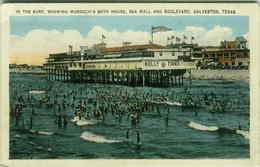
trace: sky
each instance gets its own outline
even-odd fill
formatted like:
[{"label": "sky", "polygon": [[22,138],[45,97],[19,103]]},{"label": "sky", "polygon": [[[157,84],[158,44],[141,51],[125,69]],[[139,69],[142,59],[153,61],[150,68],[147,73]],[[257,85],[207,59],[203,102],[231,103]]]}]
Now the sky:
[{"label": "sky", "polygon": [[103,40],[107,43],[108,47],[118,46],[127,41],[136,44],[143,44],[148,43],[151,38],[151,26],[165,26],[172,29],[171,31],[154,33],[154,43],[163,45],[167,44],[167,37],[172,36],[183,38],[183,34],[189,38],[186,42],[190,41],[192,35],[195,39],[193,42],[199,43],[199,45],[219,45],[220,41],[225,40],[233,40],[237,36],[243,36],[248,39],[249,23],[248,16],[12,16],[10,20],[10,46],[11,56],[10,54],[11,63],[22,64],[32,64],[39,65],[45,62],[45,58],[51,53],[66,52],[69,45],[73,45],[73,50],[79,50],[79,46],[90,46],[101,41],[102,33],[106,38]]}]

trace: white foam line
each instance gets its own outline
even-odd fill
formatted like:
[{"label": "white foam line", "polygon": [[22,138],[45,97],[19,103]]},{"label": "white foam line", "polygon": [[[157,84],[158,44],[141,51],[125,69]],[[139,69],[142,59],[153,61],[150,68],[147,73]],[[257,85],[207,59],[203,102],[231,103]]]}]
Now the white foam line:
[{"label": "white foam line", "polygon": [[77,127],[78,126],[82,126],[93,125],[97,123],[97,121],[91,120],[80,120],[76,122]]},{"label": "white foam line", "polygon": [[249,140],[250,140],[250,135],[248,131],[240,130],[236,130],[236,133],[243,136],[245,138]]},{"label": "white foam line", "polygon": [[116,143],[121,142],[123,141],[117,140],[113,140],[107,139],[103,136],[100,136],[90,132],[85,131],[85,132],[82,133],[80,137],[81,138],[84,140],[90,141],[98,143]]},{"label": "white foam line", "polygon": [[28,92],[31,94],[42,94],[47,92],[45,91],[37,90],[33,90]]},{"label": "white foam line", "polygon": [[[215,126],[207,126],[197,123],[190,121],[187,125],[191,128],[198,130],[205,131],[215,131],[219,130],[219,127]],[[250,135],[248,131],[240,130],[235,130],[235,133],[241,135],[246,139],[250,140]]]},{"label": "white foam line", "polygon": [[216,126],[209,126],[201,125],[201,124],[190,121],[188,124],[188,126],[194,129],[205,131],[217,131],[219,128]]},{"label": "white foam line", "polygon": [[34,134],[47,135],[52,135],[55,133],[53,132],[41,131],[33,130],[28,131]]},{"label": "white foam line", "polygon": [[77,116],[75,117],[70,121],[76,124],[78,126],[84,126],[97,124],[98,121],[94,120],[87,120],[83,118],[80,120],[79,121],[79,117]]}]

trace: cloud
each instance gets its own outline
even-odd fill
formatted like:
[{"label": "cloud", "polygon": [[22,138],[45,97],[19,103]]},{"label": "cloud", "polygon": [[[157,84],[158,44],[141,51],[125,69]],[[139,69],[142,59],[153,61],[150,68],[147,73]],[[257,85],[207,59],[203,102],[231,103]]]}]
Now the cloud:
[{"label": "cloud", "polygon": [[204,41],[203,41],[204,43],[207,42],[209,46],[210,45],[215,45],[219,44],[220,41],[225,40],[231,40],[232,38],[233,33],[232,29],[227,27],[216,26],[211,30],[207,31],[204,37]]},{"label": "cloud", "polygon": [[[45,59],[50,53],[65,52],[68,50],[68,45],[73,45],[73,50],[79,50],[79,46],[91,46],[95,44],[100,42],[103,34],[105,37],[104,41],[106,42],[108,47],[121,46],[123,42],[127,41],[136,44],[147,44],[151,39],[151,32],[129,30],[121,32],[115,29],[111,30],[108,30],[100,26],[95,26],[86,34],[82,34],[77,30],[63,30],[65,31],[52,30],[36,29],[29,32],[23,36],[11,35],[10,40],[11,63],[15,63],[20,64],[24,63],[33,64],[41,64],[45,62]],[[167,44],[167,37],[172,36],[183,38],[183,34],[189,38],[186,42],[190,42],[190,37],[194,35],[195,39],[194,42],[198,43],[201,45],[219,45],[220,41],[225,40],[230,40],[234,38],[232,29],[228,27],[224,27],[217,25],[211,29],[206,29],[202,27],[190,26],[185,27],[185,29],[178,31],[174,30],[165,32],[159,32],[154,34],[154,43],[160,44],[164,45]]]},{"label": "cloud", "polygon": [[149,33],[148,32],[140,31],[135,31],[129,30],[124,32],[120,32],[115,29],[111,31],[106,30],[103,28],[99,26],[94,26],[91,31],[89,31],[86,37],[86,41],[90,46],[101,41],[101,38],[103,34],[105,37],[104,41],[108,44],[107,45],[111,47],[114,46],[122,45],[123,42],[131,42],[136,44],[140,44],[147,43],[150,39],[151,38]]},{"label": "cloud", "polygon": [[242,36],[244,37],[244,38],[249,41],[249,32],[248,32]]},{"label": "cloud", "polygon": [[250,46],[250,42],[249,37],[250,39],[249,35],[249,32],[248,32],[242,36],[248,41],[247,45],[248,49]]},{"label": "cloud", "polygon": [[41,30],[33,30],[29,32],[24,36],[11,35],[10,43],[11,47],[10,49],[11,55],[11,63],[24,64],[22,63],[35,64],[41,64],[45,62],[45,59],[48,55],[50,53],[62,52],[67,51],[67,47],[70,43],[74,46],[78,46],[78,47],[83,44],[85,39],[84,38],[77,30],[67,30],[61,31],[53,30],[47,31],[49,30],[43,30],[39,29]]},{"label": "cloud", "polygon": [[221,41],[226,40],[233,40],[233,32],[231,28],[227,27],[223,27],[216,25],[216,26],[209,30],[205,29],[202,27],[195,27],[189,26],[191,27],[186,27],[185,31],[192,36],[196,37],[194,42],[196,42],[200,44],[200,45],[209,46],[209,45],[218,46]]}]

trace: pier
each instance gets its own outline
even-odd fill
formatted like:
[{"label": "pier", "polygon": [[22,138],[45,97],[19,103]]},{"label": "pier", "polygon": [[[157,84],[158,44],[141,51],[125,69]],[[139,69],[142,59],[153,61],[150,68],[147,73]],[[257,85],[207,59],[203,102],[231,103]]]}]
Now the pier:
[{"label": "pier", "polygon": [[[66,82],[89,83],[116,84],[120,85],[135,86],[166,87],[179,87],[184,86],[185,83],[191,84],[191,71],[194,67],[194,63],[181,60],[179,57],[191,52],[185,50],[164,48],[163,46],[152,44],[147,45],[139,45],[110,48],[101,47],[100,51],[85,50],[78,52],[73,52],[71,46],[68,53],[52,54],[49,56],[48,61],[45,65],[45,69],[49,80],[62,81]],[[184,77],[185,72],[189,74],[189,77]],[[184,81],[188,79],[188,83]]]},{"label": "pier", "polygon": [[178,87],[184,85],[184,74],[188,71],[190,74],[190,70],[186,69],[170,70],[72,70],[72,71],[65,69],[49,69],[47,72],[48,76],[48,80],[62,81],[67,82],[90,83],[114,84],[124,85],[131,86],[141,86],[162,87]]}]

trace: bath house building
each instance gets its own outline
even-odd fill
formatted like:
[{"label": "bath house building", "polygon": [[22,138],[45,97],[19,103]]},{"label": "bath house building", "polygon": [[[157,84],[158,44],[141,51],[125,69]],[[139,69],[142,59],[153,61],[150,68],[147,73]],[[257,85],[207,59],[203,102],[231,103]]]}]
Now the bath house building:
[{"label": "bath house building", "polygon": [[90,48],[86,46],[81,46],[79,51],[73,51],[72,46],[69,46],[68,52],[60,53],[50,54],[44,66],[48,74],[48,78],[52,80],[74,81],[79,82],[109,83],[138,86],[181,86],[184,82],[184,75],[187,71],[190,73],[192,68],[195,68],[194,62],[187,60],[188,59],[183,60],[184,55],[186,58],[188,54],[193,54],[185,48],[168,48],[168,47],[151,43],[140,45],[132,45],[126,42],[121,46],[117,47],[110,47],[106,48],[106,43],[102,42]]}]

